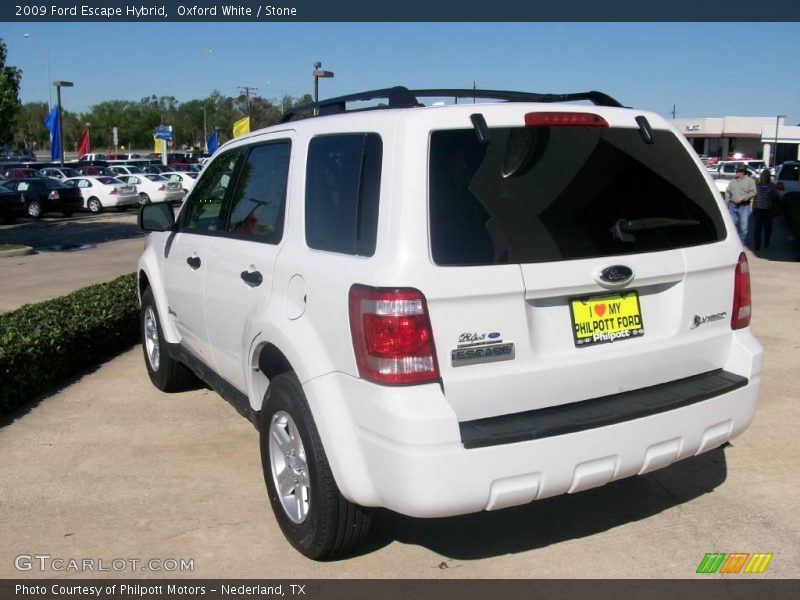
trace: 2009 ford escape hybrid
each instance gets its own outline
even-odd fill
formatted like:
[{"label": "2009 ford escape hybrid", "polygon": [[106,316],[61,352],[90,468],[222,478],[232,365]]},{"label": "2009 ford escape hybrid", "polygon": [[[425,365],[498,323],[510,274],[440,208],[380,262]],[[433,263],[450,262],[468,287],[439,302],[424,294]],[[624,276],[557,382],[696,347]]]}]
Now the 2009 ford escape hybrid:
[{"label": "2009 ford escape hybrid", "polygon": [[[750,332],[750,286],[747,260],[713,184],[681,135],[659,115],[626,108],[600,92],[567,95],[391,88],[328,100],[290,112],[281,124],[235,139],[218,149],[175,219],[167,204],[144,206],[139,222],[150,234],[138,267],[145,363],[154,385],[165,391],[180,390],[197,374],[258,426],[265,482],[275,515],[288,540],[305,555],[319,559],[347,551],[365,539],[373,506],[419,517],[436,517],[505,508],[646,473],[722,445],[750,425],[758,394],[763,349]],[[420,98],[469,96],[469,102],[423,107]],[[379,100],[381,105],[352,109],[358,101]]]}]

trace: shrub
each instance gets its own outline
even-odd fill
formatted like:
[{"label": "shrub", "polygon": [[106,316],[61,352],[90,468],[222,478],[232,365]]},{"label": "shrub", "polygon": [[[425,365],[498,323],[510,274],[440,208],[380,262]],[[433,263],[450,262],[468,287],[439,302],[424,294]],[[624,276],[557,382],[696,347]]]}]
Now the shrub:
[{"label": "shrub", "polygon": [[108,282],[90,286],[61,297],[40,303],[25,305],[16,310],[0,315],[0,415],[31,400],[40,394],[139,341],[138,306],[135,274],[128,274]]}]

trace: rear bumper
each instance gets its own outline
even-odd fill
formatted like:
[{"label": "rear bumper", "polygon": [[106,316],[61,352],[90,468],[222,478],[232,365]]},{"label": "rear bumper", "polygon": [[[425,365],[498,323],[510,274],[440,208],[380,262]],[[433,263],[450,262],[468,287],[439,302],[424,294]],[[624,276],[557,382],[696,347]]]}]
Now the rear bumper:
[{"label": "rear bumper", "polygon": [[[304,383],[304,388],[339,488],[348,499],[363,506],[380,506],[414,517],[440,517],[503,508],[565,493],[577,492],[633,475],[647,473],[720,446],[742,432],[752,422],[761,378],[756,371],[748,379],[715,396],[644,417],[549,437],[465,449],[461,426],[437,384],[399,388],[379,386],[336,372]],[[760,346],[755,342],[753,358],[760,364]]]}]

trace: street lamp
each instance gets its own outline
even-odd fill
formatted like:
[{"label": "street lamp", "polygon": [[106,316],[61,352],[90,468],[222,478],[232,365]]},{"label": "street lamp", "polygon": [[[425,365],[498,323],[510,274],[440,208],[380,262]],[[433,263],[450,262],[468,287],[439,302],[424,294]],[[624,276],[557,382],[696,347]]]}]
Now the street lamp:
[{"label": "street lamp", "polygon": [[782,118],[786,118],[786,115],[777,115],[776,119],[775,136],[775,143],[774,147],[772,165],[773,167],[777,165],[778,139],[778,132],[780,120]]},{"label": "street lamp", "polygon": [[59,80],[53,81],[53,85],[57,88],[57,101],[58,111],[57,115],[58,121],[59,142],[60,158],[60,164],[62,168],[64,165],[63,130],[62,123],[61,87],[73,87],[73,82]]},{"label": "street lamp", "polygon": [[46,53],[47,67],[47,80],[48,102],[48,111],[52,109],[52,105],[50,85],[51,80],[50,67],[50,60],[49,47],[45,44],[39,41],[32,37],[30,33],[24,33],[24,38],[33,40],[36,44],[44,48]]},{"label": "street lamp", "polygon": [[331,71],[323,70],[321,68],[321,61],[314,62],[314,70],[312,74],[314,78],[314,103],[318,102],[318,82],[319,78],[333,78],[335,74]]}]

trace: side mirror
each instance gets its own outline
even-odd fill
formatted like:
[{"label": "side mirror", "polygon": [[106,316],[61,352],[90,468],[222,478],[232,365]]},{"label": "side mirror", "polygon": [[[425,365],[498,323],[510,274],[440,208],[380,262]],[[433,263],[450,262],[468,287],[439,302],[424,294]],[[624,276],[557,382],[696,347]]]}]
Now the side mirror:
[{"label": "side mirror", "polygon": [[141,206],[138,218],[138,225],[140,229],[153,232],[162,232],[171,230],[175,223],[175,217],[171,204],[166,202],[160,203],[148,204]]}]

